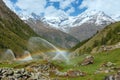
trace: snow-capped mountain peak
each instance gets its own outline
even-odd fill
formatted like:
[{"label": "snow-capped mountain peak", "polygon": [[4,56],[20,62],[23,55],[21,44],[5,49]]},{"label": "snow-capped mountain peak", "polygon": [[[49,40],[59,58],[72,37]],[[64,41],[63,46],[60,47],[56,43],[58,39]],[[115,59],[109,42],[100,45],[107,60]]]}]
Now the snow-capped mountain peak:
[{"label": "snow-capped mountain peak", "polygon": [[30,16],[20,15],[20,18],[23,20],[29,20],[27,19],[32,18],[34,20],[41,20],[43,23],[48,24],[52,27],[65,31],[67,31],[65,30],[71,27],[74,27],[79,26],[85,23],[93,23],[99,26],[99,25],[110,24],[110,23],[116,21],[114,20],[109,16],[105,14],[105,13],[101,11],[97,11],[93,10],[94,11],[86,11],[77,16],[72,16],[72,17],[65,14],[62,14],[56,17],[45,17],[47,16],[43,17],[39,16],[34,13],[33,12]]},{"label": "snow-capped mountain peak", "polygon": [[81,14],[75,17],[71,17],[67,20],[61,23],[60,28],[61,26],[64,30],[66,28],[79,26],[85,23],[93,23],[97,25],[101,25],[99,26],[106,24],[111,24],[109,23],[114,22],[114,20],[103,12],[101,11],[86,11]]},{"label": "snow-capped mountain peak", "polygon": [[79,24],[79,26],[83,24],[84,23],[88,22],[91,23],[95,23],[97,25],[102,25],[104,21],[113,22],[114,21],[111,17],[107,16],[104,12],[100,11],[87,11],[77,16],[75,21],[74,22],[72,26],[78,26]]},{"label": "snow-capped mountain peak", "polygon": [[56,17],[46,17],[45,15],[43,22],[48,24],[51,25],[51,26],[59,29],[62,22],[67,21],[65,20],[69,20],[69,16],[65,14],[62,14]]},{"label": "snow-capped mountain peak", "polygon": [[43,17],[34,13],[29,14],[31,15],[19,14],[18,14],[21,19],[25,21],[26,20],[32,19],[35,20],[41,20],[45,17]]}]

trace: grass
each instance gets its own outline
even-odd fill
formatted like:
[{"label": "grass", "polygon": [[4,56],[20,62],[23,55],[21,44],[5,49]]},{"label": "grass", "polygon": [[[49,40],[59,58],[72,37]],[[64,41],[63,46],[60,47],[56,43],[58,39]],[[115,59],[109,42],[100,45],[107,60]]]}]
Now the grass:
[{"label": "grass", "polygon": [[[103,63],[107,62],[111,62],[117,64],[114,66],[119,67],[120,67],[119,64],[120,66],[120,58],[119,60],[120,54],[120,49],[118,49],[111,51],[107,52],[97,53],[98,54],[93,54],[95,58],[94,62],[95,63],[90,65],[84,66],[79,65],[81,66],[73,66],[76,65],[81,62],[82,62],[82,60],[86,57],[84,56],[80,56],[76,58],[70,60],[70,63],[72,64],[60,63],[62,64],[57,64],[57,62],[55,63],[54,61],[54,64],[56,64],[62,67],[63,70],[61,71],[66,71],[70,69],[77,70],[79,70],[87,73],[87,76],[83,77],[69,78],[67,79],[69,80],[103,80],[106,75],[113,74],[111,73],[106,74],[108,73],[106,73],[94,74],[96,70],[100,68]],[[66,78],[63,77],[62,79],[64,80],[65,79],[66,80]]]},{"label": "grass", "polygon": [[97,34],[89,39],[88,41],[83,44],[81,43],[83,45],[78,45],[74,48],[76,48],[75,53],[80,53],[81,51],[84,52],[90,52],[93,48],[98,47],[104,45],[113,45],[119,42],[120,40],[120,35],[118,34],[120,31],[120,22],[116,22],[116,23],[111,24],[107,26],[101,31],[97,32]]},{"label": "grass", "polygon": [[[69,64],[66,64],[66,62],[54,61],[52,61],[53,64],[59,67],[60,71],[64,72],[70,70],[70,69],[75,70],[79,70],[86,73],[87,75],[83,77],[73,77],[75,78],[69,77],[60,77],[59,76],[60,80],[103,80],[105,76],[111,74],[115,73],[116,72],[108,73],[103,73],[95,74],[96,70],[98,70],[101,66],[102,64],[107,62],[111,62],[117,64],[114,66],[119,68],[120,66],[119,67],[120,63],[120,58],[119,60],[120,54],[120,49],[117,49],[112,51],[99,53],[95,54],[91,54],[94,56],[94,64],[92,64],[85,66],[81,66],[80,64],[87,55],[91,55],[90,54],[86,54],[79,56],[76,57],[71,59],[70,60]],[[24,68],[31,65],[43,64],[46,63],[45,61],[41,60],[36,60],[38,61],[34,61],[23,63],[14,62],[10,64],[9,64],[6,62],[0,63],[0,67],[8,67],[12,68],[10,67],[17,68]],[[56,77],[55,75],[51,77]]]},{"label": "grass", "polygon": [[12,68],[17,65],[19,65],[19,63],[15,62],[3,61],[1,61],[0,64],[0,68],[9,67],[7,68]]}]

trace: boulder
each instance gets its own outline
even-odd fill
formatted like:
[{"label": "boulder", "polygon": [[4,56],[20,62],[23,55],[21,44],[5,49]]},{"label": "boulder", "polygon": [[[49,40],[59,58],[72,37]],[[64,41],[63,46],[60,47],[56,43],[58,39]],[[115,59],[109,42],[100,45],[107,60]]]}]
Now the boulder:
[{"label": "boulder", "polygon": [[91,56],[87,56],[82,62],[81,65],[87,65],[95,63],[94,62],[94,57],[90,55]]},{"label": "boulder", "polygon": [[120,80],[120,72],[116,73],[118,74],[110,75],[105,77],[104,80]]}]

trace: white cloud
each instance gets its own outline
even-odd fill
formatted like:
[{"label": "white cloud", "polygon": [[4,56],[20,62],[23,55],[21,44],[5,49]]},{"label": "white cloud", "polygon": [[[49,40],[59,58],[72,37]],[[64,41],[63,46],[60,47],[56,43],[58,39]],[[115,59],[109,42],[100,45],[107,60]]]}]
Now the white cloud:
[{"label": "white cloud", "polygon": [[[34,13],[38,15],[42,14],[40,13],[45,13],[43,14],[47,17],[55,17],[59,16],[64,15],[68,16],[69,15],[75,11],[74,6],[73,8],[72,3],[74,3],[77,1],[75,0],[50,0],[51,4],[53,2],[54,3],[55,2],[59,2],[59,9],[55,8],[54,4],[53,6],[52,4],[46,7],[46,6],[48,3],[48,1],[46,0],[41,0],[43,1],[39,0],[17,0],[17,2],[15,3],[11,2],[11,0],[5,0],[5,2],[7,5],[9,7],[19,15],[21,16],[21,14],[27,16],[28,16],[32,13]],[[64,9],[66,9],[67,7],[68,9],[65,13]],[[14,10],[17,8],[21,9],[19,10]]]},{"label": "white cloud", "polygon": [[50,0],[50,2],[59,2],[60,6],[60,9],[65,9],[72,6],[71,4],[74,3],[76,3],[76,0]]},{"label": "white cloud", "polygon": [[60,8],[62,9],[66,9],[68,7],[73,6],[70,4],[75,3],[76,0],[62,0],[64,1],[61,0],[60,3]]},{"label": "white cloud", "polygon": [[76,0],[75,3],[78,4],[79,2],[79,0]]},{"label": "white cloud", "polygon": [[74,7],[72,7],[66,11],[68,12],[66,13],[70,14],[74,12],[75,12],[75,11]]},{"label": "white cloud", "polygon": [[120,14],[120,0],[83,0],[82,4],[78,7],[80,7],[80,9],[85,7],[89,9],[86,10],[94,10],[103,11],[107,14],[109,15],[113,15]]},{"label": "white cloud", "polygon": [[57,10],[54,6],[50,6],[46,8],[44,14],[45,12],[45,16],[55,16],[54,13],[58,11]]},{"label": "white cloud", "polygon": [[[46,8],[44,7],[46,6],[48,2],[47,2],[48,0],[17,0],[17,2],[15,3],[11,2],[11,0],[3,0],[7,5],[8,7],[18,14],[19,13],[26,14],[24,15],[29,15],[33,12],[39,15],[41,13],[45,13],[45,16],[51,16],[49,17],[54,16],[52,17],[56,16],[61,15],[61,13],[68,15],[69,15],[75,11],[74,6],[73,8],[72,3],[78,4],[77,3],[80,1],[76,0],[49,0],[51,2],[59,2],[59,9],[57,9],[52,5],[51,5]],[[106,0],[83,0],[82,4],[78,7],[81,9],[86,7],[89,12],[89,10],[93,10],[104,11],[106,14],[111,15],[118,15],[119,17],[120,13],[120,0],[108,0],[110,1]],[[20,11],[16,10],[17,7],[18,9],[18,7],[22,10]],[[63,10],[67,8],[68,9],[66,12]]]},{"label": "white cloud", "polygon": [[50,2],[60,2],[62,0],[50,0]]},{"label": "white cloud", "polygon": [[61,16],[62,15],[68,16],[68,14],[67,14],[62,10],[58,9],[60,10],[56,9],[54,6],[50,6],[46,8],[44,14],[45,12],[45,17],[50,18],[57,18]]},{"label": "white cloud", "polygon": [[44,12],[45,7],[47,3],[46,0],[41,0],[43,1],[39,0],[18,0],[15,5],[21,9],[24,13],[31,14],[33,12],[37,14],[41,14],[40,13]]}]

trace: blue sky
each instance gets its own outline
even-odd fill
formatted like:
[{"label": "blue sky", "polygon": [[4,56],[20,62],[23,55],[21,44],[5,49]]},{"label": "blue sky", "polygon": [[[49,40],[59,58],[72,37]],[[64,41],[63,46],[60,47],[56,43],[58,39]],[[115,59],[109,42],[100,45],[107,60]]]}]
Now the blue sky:
[{"label": "blue sky", "polygon": [[16,3],[18,1],[16,0],[10,0],[11,2]]},{"label": "blue sky", "polygon": [[119,6],[120,8],[119,2],[120,4],[120,0],[103,0],[105,1],[101,0],[4,0],[4,1],[9,8],[18,14],[18,15],[22,13],[24,15],[30,15],[32,13],[36,13],[37,15],[41,15],[41,14],[47,17],[56,17],[61,15],[62,14],[66,15],[67,16],[76,16],[80,14],[85,11],[97,10],[98,11],[104,11],[106,14],[111,15],[115,15],[120,14],[120,10]]},{"label": "blue sky", "polygon": [[[80,6],[83,0],[5,0],[5,3],[8,5],[8,7],[10,7],[12,10],[15,11],[16,13],[22,13],[23,12],[23,14],[26,14],[29,13],[29,14],[33,12],[38,14],[44,14],[45,16],[50,16],[48,15],[49,13],[46,12],[47,9],[51,9],[51,11],[53,10],[53,11],[60,12],[60,13],[65,13],[66,15],[69,15],[69,16],[76,16],[86,10],[86,8],[83,8],[81,9],[79,7]],[[37,12],[35,10],[32,10],[30,12],[26,10],[29,9],[30,10],[30,8],[34,8],[34,7],[32,7],[33,5],[36,6],[36,8],[35,9],[40,10],[40,12]],[[29,3],[33,2],[33,5],[31,6],[31,4],[30,4],[31,7],[30,8],[28,8],[29,6],[24,8],[24,7],[21,7],[25,5],[29,5]],[[39,4],[36,5],[34,5],[35,2],[39,2]],[[40,7],[37,7],[37,6],[39,6],[39,5],[43,5],[43,7],[41,6]],[[44,11],[41,11],[41,9],[43,10],[43,9],[42,9],[44,7]],[[45,1],[45,5],[43,5]],[[54,14],[53,12],[49,12]],[[57,15],[56,13],[55,15]],[[62,5],[64,5],[62,6]],[[59,10],[57,11],[57,10]],[[46,15],[46,14],[48,14]],[[24,3],[23,2],[24,2]],[[42,3],[41,2],[42,2]],[[42,7],[42,8],[41,7]]]},{"label": "blue sky", "polygon": [[[75,0],[75,1],[71,3],[72,7],[74,7],[75,11],[69,14],[72,16],[76,16],[86,10],[86,8],[80,9],[79,6],[82,2],[84,0]],[[55,8],[60,9],[60,3],[58,2],[51,2],[48,0],[47,7],[51,5],[52,4]],[[65,12],[70,9],[69,5],[66,9],[64,9]]]}]

